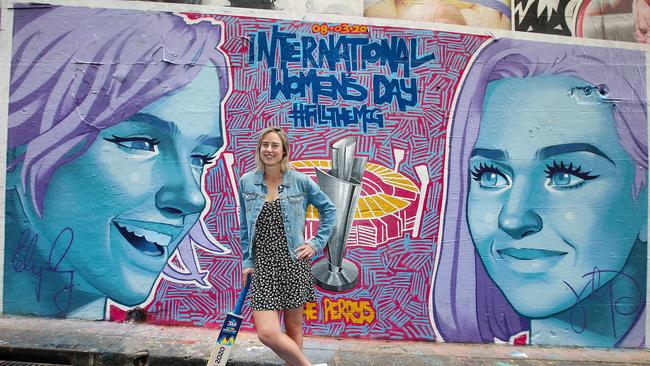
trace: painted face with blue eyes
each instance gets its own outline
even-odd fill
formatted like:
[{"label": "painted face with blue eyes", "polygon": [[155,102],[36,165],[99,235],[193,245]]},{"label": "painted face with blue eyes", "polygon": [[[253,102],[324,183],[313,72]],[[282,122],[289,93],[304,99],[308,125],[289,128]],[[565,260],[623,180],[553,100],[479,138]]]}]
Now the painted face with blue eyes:
[{"label": "painted face with blue eyes", "polygon": [[35,215],[32,208],[27,209],[30,221],[42,238],[52,242],[64,228],[69,227],[74,235],[73,243],[60,267],[74,270],[75,291],[100,296],[106,296],[124,305],[135,305],[146,299],[155,281],[179,242],[197,221],[206,203],[201,187],[201,175],[223,144],[221,132],[219,80],[215,68],[205,67],[191,83],[145,107],[127,120],[100,131],[93,143],[83,155],[56,170],[47,187],[42,218]]},{"label": "painted face with blue eyes", "polygon": [[[531,318],[543,318],[560,312],[576,305],[576,289],[582,299],[604,285],[623,269],[636,240],[647,241],[646,227],[647,217],[645,190],[635,199],[635,165],[618,140],[612,104],[590,85],[575,77],[557,75],[497,80],[488,84],[478,140],[473,148],[469,164],[469,188],[467,208],[467,219],[475,246],[489,275],[518,313]],[[593,286],[587,286],[595,269],[601,271],[599,282]]]}]

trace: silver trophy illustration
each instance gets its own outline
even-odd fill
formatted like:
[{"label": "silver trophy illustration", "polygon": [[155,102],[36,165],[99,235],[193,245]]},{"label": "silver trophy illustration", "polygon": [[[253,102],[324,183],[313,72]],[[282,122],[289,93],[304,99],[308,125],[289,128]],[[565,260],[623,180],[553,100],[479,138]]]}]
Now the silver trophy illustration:
[{"label": "silver trophy illustration", "polygon": [[358,281],[359,270],[355,264],[344,258],[346,243],[353,220],[361,189],[361,182],[367,161],[367,157],[354,157],[356,146],[356,137],[347,137],[337,141],[331,145],[332,152],[331,171],[325,172],[316,168],[318,183],[322,190],[326,193],[336,206],[337,215],[333,230],[327,244],[328,252],[327,260],[323,259],[315,264],[312,268],[316,284],[321,288],[332,291],[344,291],[355,287]]}]

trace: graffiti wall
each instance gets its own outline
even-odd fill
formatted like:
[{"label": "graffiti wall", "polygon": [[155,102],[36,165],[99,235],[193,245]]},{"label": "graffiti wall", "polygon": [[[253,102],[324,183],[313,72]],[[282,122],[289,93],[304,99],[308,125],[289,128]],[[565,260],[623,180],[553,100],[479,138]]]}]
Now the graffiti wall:
[{"label": "graffiti wall", "polygon": [[650,17],[650,4],[645,0],[562,0],[556,1],[534,0],[514,0],[513,7],[513,29],[520,31],[562,35],[580,37],[644,43],[648,43],[648,36]]},{"label": "graffiti wall", "polygon": [[140,0],[144,1],[181,2],[189,4],[199,4],[286,11],[303,13],[351,15],[378,18],[396,19],[429,23],[446,24],[517,31],[629,42],[648,43],[647,35],[650,25],[650,3],[646,0],[454,0],[324,0],[316,2],[304,0],[240,0],[236,1],[222,0]]},{"label": "graffiti wall", "polygon": [[[134,307],[143,308],[151,324],[220,327],[241,289],[242,251],[240,246],[238,182],[243,173],[254,170],[258,132],[269,126],[280,126],[290,137],[292,167],[316,181],[337,205],[337,221],[325,253],[312,259],[317,301],[305,304],[304,318],[308,335],[435,341],[644,347],[647,252],[647,110],[645,53],[637,50],[497,37],[480,33],[414,29],[341,22],[335,23],[202,13],[190,5],[187,12],[21,5],[11,9],[11,72],[9,85],[2,312],[10,314],[123,321]],[[304,237],[316,236],[319,215],[310,209]],[[253,329],[250,306],[244,306],[245,329]]]}]

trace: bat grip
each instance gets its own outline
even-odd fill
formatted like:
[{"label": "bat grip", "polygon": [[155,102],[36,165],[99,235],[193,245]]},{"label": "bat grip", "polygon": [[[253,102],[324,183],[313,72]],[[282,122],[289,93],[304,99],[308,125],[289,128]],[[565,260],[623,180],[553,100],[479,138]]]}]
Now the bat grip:
[{"label": "bat grip", "polygon": [[250,273],[247,277],[246,284],[242,290],[238,298],[234,309],[233,312],[236,315],[241,315],[242,313],[243,304],[247,295],[250,286],[251,280],[251,276]]}]

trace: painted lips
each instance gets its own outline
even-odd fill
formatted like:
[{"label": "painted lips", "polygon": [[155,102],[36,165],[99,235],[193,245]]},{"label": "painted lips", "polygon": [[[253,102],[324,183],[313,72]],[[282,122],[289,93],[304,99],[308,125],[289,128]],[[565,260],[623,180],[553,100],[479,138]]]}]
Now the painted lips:
[{"label": "painted lips", "polygon": [[567,254],[567,252],[550,250],[537,249],[523,248],[519,249],[515,248],[498,249],[497,251],[502,257],[507,256],[519,260],[531,260],[546,259],[555,257],[559,257]]},{"label": "painted lips", "polygon": [[146,255],[155,257],[165,255],[165,249],[169,244],[173,236],[131,224],[112,222],[125,239],[134,247],[141,252]]}]

